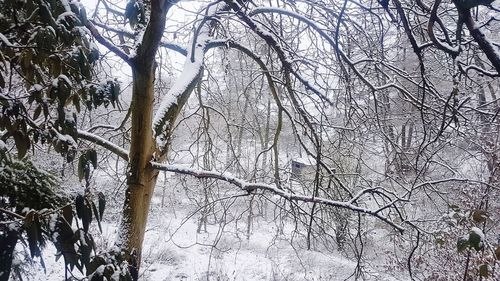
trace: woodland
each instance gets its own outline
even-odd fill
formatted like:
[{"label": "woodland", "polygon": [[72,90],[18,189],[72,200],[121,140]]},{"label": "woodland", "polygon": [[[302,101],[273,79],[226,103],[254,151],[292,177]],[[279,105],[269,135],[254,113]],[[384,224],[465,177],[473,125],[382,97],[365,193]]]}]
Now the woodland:
[{"label": "woodland", "polygon": [[500,280],[500,0],[199,0],[0,0],[0,280],[387,280]]}]

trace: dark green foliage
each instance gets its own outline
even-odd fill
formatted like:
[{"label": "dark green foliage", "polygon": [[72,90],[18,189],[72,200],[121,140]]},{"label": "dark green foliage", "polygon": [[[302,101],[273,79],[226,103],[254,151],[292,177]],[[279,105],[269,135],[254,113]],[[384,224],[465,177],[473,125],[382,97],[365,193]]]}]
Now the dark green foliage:
[{"label": "dark green foliage", "polygon": [[[90,281],[98,281],[111,280],[111,275],[118,276],[118,281],[132,281],[133,279],[131,274],[128,269],[127,261],[122,257],[122,253],[111,251],[109,252],[103,253],[94,257],[90,263],[87,269],[87,273]],[[101,270],[97,270],[100,268]]]},{"label": "dark green foliage", "polygon": [[138,24],[144,24],[145,22],[145,9],[142,0],[131,0],[127,3],[125,11],[125,16],[126,20],[128,20],[131,27],[133,28]]},{"label": "dark green foliage", "polygon": [[13,159],[9,154],[4,151],[0,151],[0,196],[3,200],[2,208],[16,208],[18,212],[26,208],[39,210],[52,208],[61,205],[65,200],[56,194],[53,187],[56,183],[55,178],[50,174],[34,166],[33,163],[27,160],[19,160]]},{"label": "dark green foliage", "polygon": [[[72,270],[76,268],[82,272],[92,273],[89,269],[95,254],[95,243],[89,232],[90,226],[94,218],[97,222],[100,230],[102,231],[101,223],[105,206],[105,198],[101,192],[95,196],[89,193],[76,196],[73,200],[59,196],[54,190],[56,181],[53,176],[39,169],[26,159],[17,160],[12,157],[4,150],[0,150],[0,222],[0,244],[1,262],[0,269],[8,278],[12,265],[15,245],[20,241],[28,247],[31,257],[42,257],[42,249],[49,240],[54,244],[57,250],[57,256],[64,258],[67,269]],[[94,150],[86,153],[91,165],[96,165],[97,160]],[[72,227],[75,217],[79,219],[76,228]],[[98,207],[94,201],[97,201]]]},{"label": "dark green foliage", "polygon": [[56,181],[54,177],[48,173],[37,168],[28,160],[17,160],[12,157],[4,150],[0,150],[0,223],[0,244],[1,262],[0,271],[4,272],[8,278],[14,256],[14,249],[18,241],[23,241],[28,246],[31,257],[41,257],[41,249],[45,246],[47,239],[46,217],[42,214],[51,209],[63,205],[67,200],[55,193],[54,188]]},{"label": "dark green foliage", "polygon": [[[53,176],[33,165],[26,156],[34,144],[49,144],[70,163],[78,156],[78,172],[81,180],[85,179],[88,188],[93,169],[97,167],[97,152],[93,150],[78,151],[78,123],[77,114],[83,109],[92,110],[100,106],[119,107],[120,83],[116,80],[94,81],[94,73],[101,56],[97,47],[84,26],[88,22],[86,10],[75,1],[68,1],[69,6],[64,7],[63,1],[45,0],[21,1],[17,0],[0,0],[0,129],[2,133],[0,141],[0,222],[0,272],[0,281],[9,278],[15,246],[21,242],[28,249],[31,257],[40,257],[43,266],[42,250],[46,243],[52,242],[58,251],[57,256],[64,259],[67,270],[77,269],[86,274],[92,274],[96,268],[90,265],[102,265],[95,257],[96,252],[94,240],[90,234],[92,222],[96,222],[100,230],[106,203],[103,193],[93,195],[87,187],[85,193],[72,198],[64,198],[53,190],[57,183]],[[120,271],[120,278],[127,276],[127,267],[114,266],[116,259],[106,258],[103,274],[93,273],[92,280],[102,279]],[[135,23],[144,21],[144,11],[142,2],[136,2],[132,19]],[[16,147],[19,160],[12,157],[3,148],[6,143]]]},{"label": "dark green foliage", "polygon": [[0,31],[2,38],[0,45],[0,130],[6,131],[2,140],[10,138],[15,142],[19,157],[24,157],[33,144],[39,142],[43,144],[47,141],[54,145],[55,150],[65,156],[71,162],[76,154],[77,126],[78,122],[76,112],[80,112],[83,103],[89,110],[100,106],[117,105],[120,88],[118,82],[114,80],[98,83],[93,82],[95,67],[100,55],[97,47],[92,41],[84,26],[88,20],[85,9],[73,1],[70,5],[71,11],[66,11],[61,1],[42,0],[28,1],[4,0],[0,6]]},{"label": "dark green foliage", "polygon": [[87,188],[90,184],[90,180],[91,166],[95,169],[97,168],[97,153],[94,149],[90,149],[85,151],[80,155],[78,163],[78,177],[81,182],[84,178]]}]

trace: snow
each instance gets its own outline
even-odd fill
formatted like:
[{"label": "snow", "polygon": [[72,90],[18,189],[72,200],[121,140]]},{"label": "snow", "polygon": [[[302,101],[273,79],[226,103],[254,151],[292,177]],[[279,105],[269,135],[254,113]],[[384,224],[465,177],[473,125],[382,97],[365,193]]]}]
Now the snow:
[{"label": "snow", "polygon": [[51,130],[56,134],[57,139],[63,142],[76,149],[77,145],[75,141],[72,136],[65,134],[59,133],[59,132],[55,130]]},{"label": "snow", "polygon": [[[285,222],[283,226],[274,217],[271,212],[264,216],[254,216],[250,236],[246,237],[246,219],[241,222],[241,214],[247,207],[247,197],[240,197],[226,212],[224,219],[217,220],[209,219],[206,231],[197,232],[200,213],[196,213],[193,203],[185,193],[187,191],[177,182],[179,177],[171,177],[168,181],[160,180],[153,196],[143,249],[143,263],[141,267],[141,280],[148,281],[175,280],[241,280],[247,281],[276,280],[344,280],[350,276],[356,266],[356,261],[345,257],[336,250],[327,250],[320,247],[315,250],[307,250],[303,248],[303,238],[295,235],[296,225],[292,222]],[[99,252],[114,249],[117,238],[116,220],[109,217],[118,211],[112,208],[105,211],[102,235],[96,229],[96,224],[91,225],[91,230]],[[55,260],[56,251],[50,243],[43,253],[48,271],[44,273],[41,267],[32,270],[33,276],[29,280],[37,281],[60,279],[64,274],[63,259]],[[403,275],[393,272],[385,273],[383,268],[365,265],[365,270],[378,278],[373,280],[400,280],[388,274]],[[163,207],[159,205],[163,197],[161,185],[169,185],[168,203]],[[225,210],[224,204],[214,202],[212,206],[218,210]],[[96,181],[106,184],[103,172]],[[192,188],[199,190],[199,182],[191,181]],[[225,179],[230,179],[232,175],[227,174]],[[81,276],[76,269],[73,274]],[[114,273],[113,278],[117,278],[119,273]],[[222,202],[234,199],[227,199]]]},{"label": "snow", "polygon": [[[205,51],[207,44],[210,40],[209,33],[209,22],[202,21],[202,26],[199,27],[197,36],[192,39],[189,45],[194,47],[189,49],[184,63],[183,70],[170,89],[164,97],[162,97],[160,105],[153,119],[154,128],[162,128],[170,124],[166,124],[165,115],[172,106],[176,105],[179,99],[183,95],[190,93],[185,92],[196,83],[196,79],[201,72],[204,60]],[[222,3],[210,6],[207,12],[207,16],[212,16],[222,7]],[[161,136],[157,136],[157,141],[161,148],[166,140],[162,140]]]},{"label": "snow", "polygon": [[118,154],[119,154],[120,157],[128,159],[128,151],[125,149],[103,138],[96,135],[83,130],[78,130],[78,135],[83,138],[90,139],[91,139],[96,143],[102,146],[108,147],[111,150]]},{"label": "snow", "polygon": [[35,84],[31,87],[30,91],[36,91],[38,92],[43,90],[43,86],[39,84]]},{"label": "snow", "polygon": [[66,13],[72,13],[71,8],[67,0],[61,0],[61,3],[65,9]]},{"label": "snow", "polygon": [[71,81],[66,75],[62,74],[60,75],[59,75],[57,79],[60,80],[64,80],[66,84],[70,86],[70,87],[72,86],[72,82]]},{"label": "snow", "polygon": [[20,227],[19,223],[13,222],[14,223],[9,223],[8,226],[9,231],[17,231]]},{"label": "snow", "polygon": [[485,236],[482,230],[477,227],[472,227],[471,232],[476,234],[481,240],[479,241],[485,241]]},{"label": "snow", "polygon": [[[206,232],[197,233],[197,221],[193,219],[185,220],[189,215],[189,202],[174,197],[174,202],[163,208],[158,207],[159,193],[153,202],[152,211],[143,254],[143,280],[208,280],[243,280],[247,281],[268,280],[345,280],[353,271],[357,262],[344,258],[336,250],[331,253],[301,249],[289,241],[294,232],[294,224],[289,224],[281,231],[278,225],[272,218],[266,219],[255,219],[251,235],[247,238],[243,236],[245,226],[232,223],[209,224]],[[227,217],[228,221],[237,216],[238,210],[232,210]],[[393,280],[382,272],[380,276],[386,280]],[[182,192],[179,188],[174,193]]]},{"label": "snow", "polygon": [[56,22],[60,23],[60,22],[64,21],[66,17],[75,17],[75,15],[71,10],[60,14],[57,19]]},{"label": "snow", "polygon": [[6,46],[11,47],[15,47],[1,32],[0,34],[0,39]]}]

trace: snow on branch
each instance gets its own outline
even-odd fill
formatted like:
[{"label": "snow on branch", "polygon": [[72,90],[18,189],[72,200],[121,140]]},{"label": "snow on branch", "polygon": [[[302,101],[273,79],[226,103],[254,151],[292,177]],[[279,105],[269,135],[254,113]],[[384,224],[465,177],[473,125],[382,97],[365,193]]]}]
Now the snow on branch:
[{"label": "snow on branch", "polygon": [[153,121],[156,136],[160,136],[162,133],[165,126],[171,125],[172,124],[167,124],[171,115],[170,113],[178,106],[179,101],[182,97],[190,94],[194,87],[202,70],[203,62],[203,58],[205,51],[205,46],[207,42],[206,38],[200,38],[200,35],[194,51],[194,61],[190,61],[192,56],[191,51],[188,52],[182,72],[168,92],[161,100],[160,106],[155,114]]},{"label": "snow on branch", "polygon": [[101,146],[105,148],[127,161],[129,160],[128,157],[129,152],[125,149],[109,141],[94,134],[82,130],[78,130],[78,137],[86,140]]},{"label": "snow on branch", "polygon": [[159,147],[164,147],[167,140],[162,138],[163,134],[169,127],[173,125],[168,122],[173,122],[179,110],[186,101],[195,86],[202,71],[205,53],[210,39],[210,31],[211,27],[209,19],[213,18],[222,5],[219,3],[208,7],[205,16],[198,27],[190,44],[191,48],[188,50],[182,72],[168,92],[162,99],[159,107],[153,119],[153,124]]},{"label": "snow on branch", "polygon": [[73,149],[77,149],[77,145],[73,137],[67,134],[63,134],[53,128],[51,128],[51,132],[53,133],[55,138],[60,141],[64,143]]},{"label": "snow on branch", "polygon": [[[365,208],[355,205],[353,199],[347,202],[339,201],[318,197],[295,194],[272,185],[264,183],[253,183],[236,177],[228,173],[222,174],[216,171],[200,170],[194,169],[180,165],[161,164],[155,162],[151,162],[152,167],[156,169],[166,171],[193,176],[197,178],[209,178],[224,181],[232,184],[249,193],[256,190],[271,192],[273,194],[279,197],[292,201],[296,201],[310,203],[315,203],[333,207],[337,207],[372,216],[383,221],[402,233],[405,229],[400,225],[394,223],[385,216],[381,214],[381,211],[390,208],[395,208],[395,200],[384,206],[375,210]],[[358,199],[363,194],[371,193],[373,190],[369,189],[369,190],[362,191],[356,199]]]},{"label": "snow on branch", "polygon": [[17,47],[11,43],[6,36],[1,33],[0,34],[0,41],[1,41],[8,47]]},{"label": "snow on branch", "polygon": [[257,7],[247,14],[252,17],[258,14],[271,13],[275,13],[288,16],[296,19],[306,24],[312,28],[320,34],[341,56],[349,62],[354,65],[355,63],[351,61],[338,45],[336,44],[334,39],[324,32],[324,29],[311,20],[295,12],[281,8],[271,7]]},{"label": "snow on branch", "polygon": [[[427,26],[429,36],[433,43],[440,49],[448,53],[452,56],[454,57],[458,56],[461,50],[460,49],[460,42],[457,42],[457,46],[453,47],[440,41],[436,36],[434,32],[434,26],[435,22],[439,20],[439,18],[437,14],[439,6],[440,6],[441,2],[441,0],[436,0],[432,8],[431,13],[429,18],[428,27]],[[445,33],[446,37],[448,37],[447,34],[446,29],[442,29],[442,32]],[[461,32],[457,32],[458,35]]]}]

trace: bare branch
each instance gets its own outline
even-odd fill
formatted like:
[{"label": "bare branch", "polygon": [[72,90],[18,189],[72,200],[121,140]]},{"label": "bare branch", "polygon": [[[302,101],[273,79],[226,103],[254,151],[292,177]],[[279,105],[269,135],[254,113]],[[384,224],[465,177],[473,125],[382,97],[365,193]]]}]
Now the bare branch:
[{"label": "bare branch", "polygon": [[131,65],[131,61],[128,55],[123,51],[116,46],[110,41],[102,36],[95,26],[92,21],[88,20],[86,26],[94,37],[100,44],[104,46],[113,53],[119,57],[125,62],[130,65]]}]

